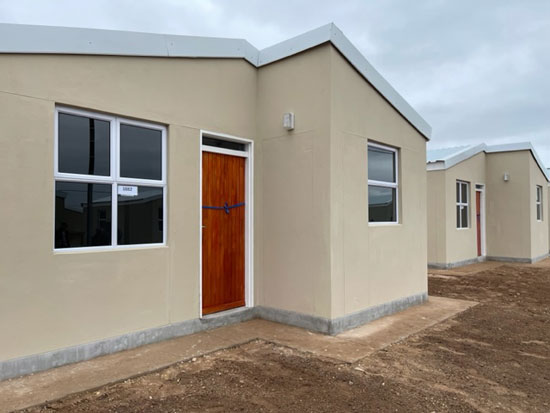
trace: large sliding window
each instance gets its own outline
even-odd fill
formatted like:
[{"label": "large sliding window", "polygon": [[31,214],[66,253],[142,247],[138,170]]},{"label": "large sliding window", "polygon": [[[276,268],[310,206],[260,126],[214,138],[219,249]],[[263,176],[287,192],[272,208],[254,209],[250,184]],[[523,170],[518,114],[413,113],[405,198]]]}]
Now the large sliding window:
[{"label": "large sliding window", "polygon": [[144,245],[161,244],[165,243],[166,157],[166,130],[164,126],[68,108],[56,108],[55,160],[55,236],[54,245],[56,249],[92,247],[114,247],[126,245]]},{"label": "large sliding window", "polygon": [[470,183],[462,181],[456,181],[456,215],[457,229],[469,228],[469,193]]},{"label": "large sliding window", "polygon": [[369,223],[398,223],[398,171],[397,150],[393,148],[372,143],[368,143],[368,189]]},{"label": "large sliding window", "polygon": [[543,218],[543,190],[542,186],[537,185],[536,188],[536,208],[537,220],[542,222]]}]

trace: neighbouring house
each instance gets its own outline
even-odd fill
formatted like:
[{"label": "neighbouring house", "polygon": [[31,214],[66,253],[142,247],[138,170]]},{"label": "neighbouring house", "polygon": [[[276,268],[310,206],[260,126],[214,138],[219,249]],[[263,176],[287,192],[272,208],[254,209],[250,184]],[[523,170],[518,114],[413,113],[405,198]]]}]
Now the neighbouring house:
[{"label": "neighbouring house", "polygon": [[256,317],[333,334],[427,300],[426,143],[432,129],[376,71],[333,23],[260,51],[244,40],[180,36],[69,28],[0,24],[0,163],[2,199],[0,277],[0,375],[3,379]]},{"label": "neighbouring house", "polygon": [[484,260],[514,261],[532,263],[548,256],[549,248],[549,209],[545,204],[548,200],[548,184],[550,176],[530,142],[500,145],[479,145],[431,150],[427,152],[428,210],[428,265],[437,268],[448,268]]}]

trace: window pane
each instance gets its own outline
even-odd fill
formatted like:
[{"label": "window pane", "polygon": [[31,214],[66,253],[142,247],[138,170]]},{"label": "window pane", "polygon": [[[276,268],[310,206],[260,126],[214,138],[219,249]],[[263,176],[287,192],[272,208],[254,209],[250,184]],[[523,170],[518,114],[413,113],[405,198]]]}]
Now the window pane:
[{"label": "window pane", "polygon": [[469,186],[468,184],[463,182],[461,185],[461,197],[462,195],[461,202],[464,203],[468,203],[468,192]]},{"label": "window pane", "polygon": [[468,228],[468,212],[469,208],[467,207],[462,207],[461,212],[462,228]]},{"label": "window pane", "polygon": [[60,172],[82,174],[108,176],[110,175],[110,123],[107,121],[93,119],[86,117],[59,113],[58,122],[58,165]]},{"label": "window pane", "polygon": [[208,137],[203,137],[202,145],[211,146],[228,149],[240,151],[246,151],[246,144],[232,141],[227,141],[219,139]]},{"label": "window pane", "polygon": [[162,180],[162,131],[130,125],[120,124],[120,177]]},{"label": "window pane", "polygon": [[163,189],[158,187],[136,186],[126,186],[118,185],[118,245],[158,243],[163,243]]},{"label": "window pane", "polygon": [[395,153],[391,151],[381,149],[373,147],[368,147],[368,179],[387,182],[396,182],[395,169]]},{"label": "window pane", "polygon": [[537,189],[536,194],[536,201],[539,202],[540,202],[541,198],[541,187],[537,186],[536,191]]},{"label": "window pane", "polygon": [[456,226],[457,228],[461,228],[461,207],[457,205],[456,208]]},{"label": "window pane", "polygon": [[55,204],[55,248],[61,248],[111,245],[111,205],[112,185],[100,184],[65,182],[58,181],[55,184],[56,199]]},{"label": "window pane", "polygon": [[460,188],[461,186],[460,182],[457,182],[456,185],[456,201],[457,203],[461,202],[460,192]]},{"label": "window pane", "polygon": [[396,188],[388,188],[369,185],[368,189],[369,211],[369,222],[396,222]]}]

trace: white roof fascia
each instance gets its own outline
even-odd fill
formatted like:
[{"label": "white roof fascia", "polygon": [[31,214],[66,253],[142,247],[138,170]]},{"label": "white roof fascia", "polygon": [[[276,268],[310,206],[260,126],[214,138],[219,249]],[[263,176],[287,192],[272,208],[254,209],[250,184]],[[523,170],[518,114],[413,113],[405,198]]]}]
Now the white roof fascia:
[{"label": "white roof fascia", "polygon": [[349,40],[338,27],[332,24],[331,31],[331,41],[334,46],[348,61],[377,91],[406,119],[428,140],[431,138],[432,128],[392,86],[382,76],[367,60],[362,54]]},{"label": "white roof fascia", "polygon": [[544,165],[538,154],[530,142],[520,142],[518,143],[507,144],[493,145],[487,146],[486,151],[488,153],[508,152],[517,151],[529,150],[533,156],[538,166],[541,170],[546,179],[550,182],[550,169],[547,169]]},{"label": "white roof fascia", "polygon": [[332,28],[333,24],[330,23],[292,38],[263,49],[259,52],[258,67],[263,66],[288,57],[299,53],[327,42],[331,41]]},{"label": "white roof fascia", "polygon": [[427,170],[444,170],[449,168],[472,157],[481,152],[490,153],[508,152],[529,150],[533,156],[538,166],[541,170],[548,182],[550,182],[550,168],[546,168],[542,162],[536,151],[530,142],[521,142],[519,143],[492,145],[481,144],[467,148],[457,153],[451,155],[446,158],[427,162]]},{"label": "white roof fascia", "polygon": [[259,51],[245,40],[174,35],[108,30],[14,24],[0,23],[0,53],[27,54],[74,54],[168,57],[214,58],[243,58],[256,67],[261,67],[325,43],[330,42],[367,81],[414,127],[428,140],[431,136],[432,128],[372,66],[336,25],[331,23]]},{"label": "white roof fascia", "polygon": [[437,161],[432,161],[427,163],[427,170],[429,171],[438,170],[442,170],[446,169],[445,166],[444,161],[439,160]]},{"label": "white roof fascia", "polygon": [[486,146],[485,144],[480,144],[478,145],[469,147],[462,150],[445,158],[440,160],[432,161],[427,162],[427,170],[442,170],[447,169],[476,155],[481,152],[485,150]]},{"label": "white roof fascia", "polygon": [[0,28],[0,53],[73,54],[106,55],[172,57],[201,57],[224,58],[244,58],[256,67],[258,58],[258,51],[244,39],[233,39],[170,35],[110,30],[11,24],[1,23]]}]

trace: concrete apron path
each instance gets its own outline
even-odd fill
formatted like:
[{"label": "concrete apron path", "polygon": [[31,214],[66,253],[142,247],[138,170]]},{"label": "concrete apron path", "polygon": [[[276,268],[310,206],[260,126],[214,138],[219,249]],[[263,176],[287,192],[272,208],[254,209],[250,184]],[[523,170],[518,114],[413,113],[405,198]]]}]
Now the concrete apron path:
[{"label": "concrete apron path", "polygon": [[98,388],[105,385],[161,369],[178,362],[258,339],[283,345],[341,362],[353,363],[376,351],[457,314],[477,304],[473,302],[439,297],[429,297],[428,302],[419,306],[415,306],[396,314],[381,318],[365,325],[335,336],[329,336],[312,332],[299,328],[257,319],[216,329],[165,341],[81,362],[18,378],[0,382],[0,412],[7,412],[32,406],[63,397],[70,394]]}]

